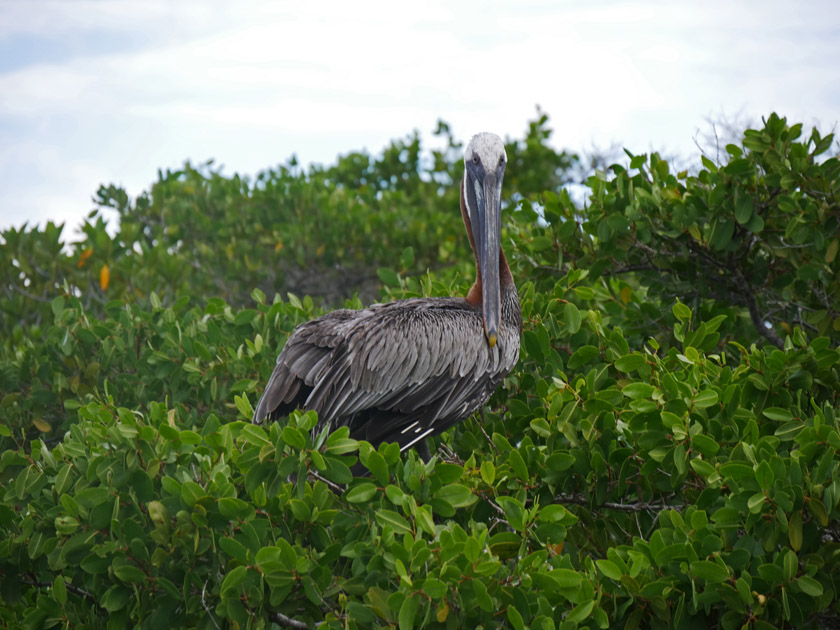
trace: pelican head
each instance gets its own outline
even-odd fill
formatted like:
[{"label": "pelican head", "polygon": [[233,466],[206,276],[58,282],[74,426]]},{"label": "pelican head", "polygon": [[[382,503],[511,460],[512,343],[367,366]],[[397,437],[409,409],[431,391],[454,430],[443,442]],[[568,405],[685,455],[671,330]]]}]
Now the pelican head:
[{"label": "pelican head", "polygon": [[499,267],[501,219],[501,190],[507,158],[503,142],[497,135],[487,132],[474,135],[466,147],[464,156],[465,166],[463,187],[465,203],[472,233],[482,291],[482,310],[485,333],[491,348],[495,346],[498,336],[501,317],[501,305]]}]

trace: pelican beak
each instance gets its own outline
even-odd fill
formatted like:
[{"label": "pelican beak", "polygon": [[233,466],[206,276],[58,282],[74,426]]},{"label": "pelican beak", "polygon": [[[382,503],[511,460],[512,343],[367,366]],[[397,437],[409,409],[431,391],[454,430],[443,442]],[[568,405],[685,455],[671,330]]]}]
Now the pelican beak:
[{"label": "pelican beak", "polygon": [[491,348],[495,346],[498,338],[501,315],[499,265],[501,218],[501,201],[502,173],[486,172],[483,178],[471,176],[468,183],[473,187],[469,192],[475,203],[470,205],[476,209],[471,218],[471,225],[476,246],[482,286],[482,310],[486,338]]}]

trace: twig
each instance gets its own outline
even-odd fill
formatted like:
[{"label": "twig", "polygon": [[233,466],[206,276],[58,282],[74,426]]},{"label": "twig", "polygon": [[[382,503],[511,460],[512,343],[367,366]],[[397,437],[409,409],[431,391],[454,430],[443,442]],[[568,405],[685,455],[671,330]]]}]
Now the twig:
[{"label": "twig", "polygon": [[279,612],[269,612],[269,618],[276,623],[282,626],[300,629],[301,630],[307,630],[309,626],[305,623],[291,618]]},{"label": "twig", "polygon": [[318,480],[322,481],[336,493],[340,495],[344,492],[344,488],[341,486],[325,478],[318,473],[314,471],[310,470],[308,474]]},{"label": "twig", "polygon": [[490,437],[486,431],[483,426],[484,420],[484,413],[482,408],[479,411],[480,420],[478,423],[482,433],[497,454],[499,451],[497,447]]},{"label": "twig", "polygon": [[454,463],[463,466],[463,462],[449,447],[442,443],[439,445],[437,453],[441,455],[441,460],[445,462]]},{"label": "twig", "polygon": [[633,513],[633,512],[658,511],[665,509],[671,509],[680,510],[684,508],[682,504],[673,505],[669,505],[662,502],[638,502],[629,504],[610,502],[606,502],[596,505],[591,505],[591,502],[584,497],[577,495],[557,495],[554,499],[555,503],[580,505],[585,507],[600,508]]},{"label": "twig", "polygon": [[215,620],[213,615],[206,603],[205,596],[207,582],[206,580],[202,588],[201,597],[201,602],[202,606],[205,610],[207,612],[208,616],[215,627],[220,630],[220,627]]},{"label": "twig", "polygon": [[15,285],[10,285],[10,288],[26,298],[35,301],[43,303],[49,303],[52,301],[45,297],[40,297],[32,294],[22,289]]},{"label": "twig", "polygon": [[[64,577],[66,588],[68,591],[85,599],[99,608],[101,608],[94,595],[80,588],[74,586],[68,582]],[[48,582],[42,582],[35,580],[33,576],[30,573],[29,580],[22,579],[23,583],[41,588],[52,588],[55,584]]]},{"label": "twig", "polygon": [[746,304],[753,324],[758,333],[770,342],[780,349],[784,349],[784,342],[776,332],[774,328],[765,326],[765,321],[759,314],[752,288],[745,278],[737,264],[734,268],[734,274],[737,285],[745,297]]}]

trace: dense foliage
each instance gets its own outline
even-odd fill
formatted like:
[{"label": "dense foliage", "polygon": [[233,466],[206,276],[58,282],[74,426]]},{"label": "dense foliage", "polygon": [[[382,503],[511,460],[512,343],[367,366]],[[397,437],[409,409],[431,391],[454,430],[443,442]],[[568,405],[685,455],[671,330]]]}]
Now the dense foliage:
[{"label": "dense foliage", "polygon": [[[337,301],[342,290],[366,292],[381,281],[384,299],[463,293],[472,281],[471,259],[457,210],[458,146],[445,124],[439,130],[448,147],[426,159],[416,136],[395,143],[379,157],[351,153],[332,167],[302,171],[291,163],[247,181],[205,167],[164,174],[148,194],[132,201],[114,187],[100,189],[100,204],[117,208],[121,223],[112,237],[100,216],[91,217],[79,242],[67,243],[59,226],[3,232],[0,372],[0,623],[7,627],[123,627],[530,628],[771,628],[816,626],[836,619],[840,545],[838,240],[840,236],[840,160],[825,155],[833,140],[771,115],[719,164],[705,158],[694,173],[673,173],[658,155],[630,156],[629,164],[590,176],[588,203],[577,208],[563,189],[577,158],[551,150],[545,116],[532,123],[525,139],[508,143],[511,194],[504,245],[517,279],[525,322],[520,363],[482,412],[438,438],[438,455],[427,463],[388,444],[376,450],[342,433],[311,435],[311,412],[260,428],[248,423],[252,407],[290,330]],[[349,467],[359,459],[371,474],[354,479]],[[310,285],[321,300],[297,298]]]}]

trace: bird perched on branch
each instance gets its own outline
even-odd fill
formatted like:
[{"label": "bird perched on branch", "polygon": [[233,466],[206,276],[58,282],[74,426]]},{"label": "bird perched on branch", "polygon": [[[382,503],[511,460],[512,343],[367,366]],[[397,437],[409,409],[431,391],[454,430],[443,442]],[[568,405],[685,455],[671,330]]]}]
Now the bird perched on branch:
[{"label": "bird perched on branch", "polygon": [[501,192],[507,157],[502,140],[492,133],[474,135],[464,151],[465,172],[461,185],[460,208],[476,263],[476,280],[465,297],[417,298],[376,305],[360,310],[338,309],[297,327],[281,352],[252,418],[255,423],[289,414],[294,409],[315,410],[319,416],[318,433],[328,424],[332,429],[347,425],[351,437],[373,443],[398,442],[402,451],[414,447],[428,459],[425,438],[439,434],[483,406],[518,360],[522,322],[519,300],[511,272],[501,247]]}]

